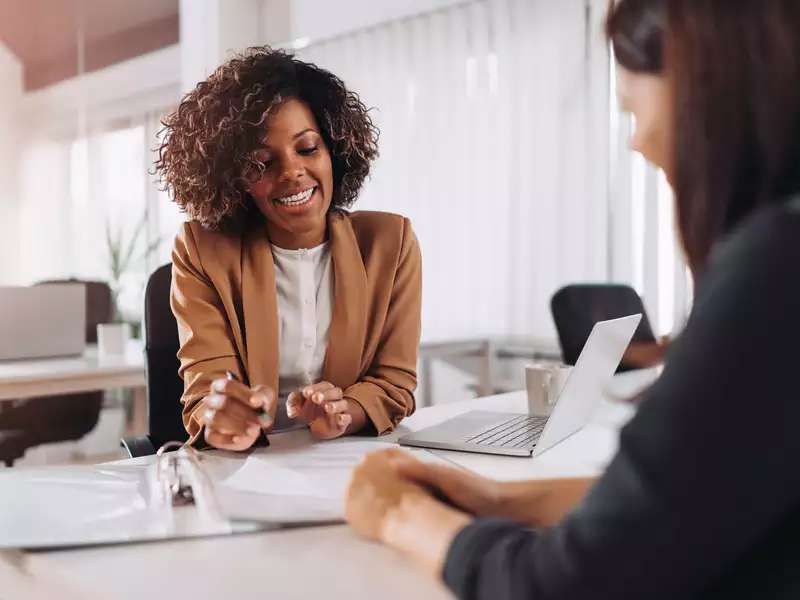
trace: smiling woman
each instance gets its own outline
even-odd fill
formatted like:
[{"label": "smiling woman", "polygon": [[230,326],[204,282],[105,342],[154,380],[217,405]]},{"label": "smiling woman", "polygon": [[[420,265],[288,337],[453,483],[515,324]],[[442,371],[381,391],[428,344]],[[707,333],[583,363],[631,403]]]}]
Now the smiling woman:
[{"label": "smiling woman", "polygon": [[[278,246],[291,249],[316,247],[324,241],[326,215],[331,204],[333,189],[333,178],[331,156],[322,138],[314,116],[306,103],[292,98],[283,103],[267,121],[268,130],[263,149],[256,153],[257,161],[264,166],[264,170],[253,177],[247,188],[257,207],[267,218],[267,226],[272,240]],[[287,178],[278,172],[282,161],[289,171]]]},{"label": "smiling woman", "polygon": [[173,255],[172,307],[179,325],[184,422],[192,443],[203,437],[212,446],[232,450],[248,450],[264,433],[308,426],[317,438],[328,439],[366,429],[378,434],[390,430],[413,410],[420,325],[421,258],[409,220],[389,213],[349,212],[377,154],[377,132],[364,105],[335,75],[285,53],[265,47],[252,49],[225,64],[188,94],[175,112],[164,120],[165,132],[156,167],[173,199],[190,216],[176,240]]}]

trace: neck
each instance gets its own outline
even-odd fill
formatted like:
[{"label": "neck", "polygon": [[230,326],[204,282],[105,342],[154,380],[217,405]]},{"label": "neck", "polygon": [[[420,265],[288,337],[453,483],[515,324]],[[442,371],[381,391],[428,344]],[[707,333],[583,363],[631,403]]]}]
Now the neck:
[{"label": "neck", "polygon": [[281,248],[289,250],[294,250],[304,248],[313,248],[322,244],[327,239],[327,225],[318,230],[314,230],[306,232],[291,232],[275,227],[267,222],[267,230],[271,243]]}]

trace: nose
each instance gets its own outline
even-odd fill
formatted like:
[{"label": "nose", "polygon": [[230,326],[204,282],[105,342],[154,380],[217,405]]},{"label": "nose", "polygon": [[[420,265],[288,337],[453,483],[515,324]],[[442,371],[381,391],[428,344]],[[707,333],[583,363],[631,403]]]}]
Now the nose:
[{"label": "nose", "polygon": [[294,156],[288,156],[282,163],[282,167],[280,177],[281,181],[290,181],[300,178],[305,172],[305,168],[300,160]]}]

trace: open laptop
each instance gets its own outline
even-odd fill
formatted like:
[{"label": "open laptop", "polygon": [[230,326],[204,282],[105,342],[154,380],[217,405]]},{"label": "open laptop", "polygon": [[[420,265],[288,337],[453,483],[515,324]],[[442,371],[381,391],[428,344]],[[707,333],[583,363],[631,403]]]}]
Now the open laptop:
[{"label": "open laptop", "polygon": [[602,395],[603,388],[612,377],[623,356],[641,319],[641,313],[613,320],[596,323],[582,351],[561,392],[551,415],[546,417],[482,411],[471,411],[430,427],[399,438],[399,445],[513,456],[537,456],[579,430],[588,422]]},{"label": "open laptop", "polygon": [[39,358],[78,355],[84,352],[86,340],[86,287],[82,284],[44,285],[25,287],[14,287],[0,286],[0,360]]}]

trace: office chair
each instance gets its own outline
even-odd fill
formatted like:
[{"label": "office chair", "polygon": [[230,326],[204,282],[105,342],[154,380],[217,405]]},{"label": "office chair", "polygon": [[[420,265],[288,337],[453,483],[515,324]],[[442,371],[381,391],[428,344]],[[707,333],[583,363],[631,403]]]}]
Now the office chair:
[{"label": "office chair", "polygon": [[[78,440],[91,431],[97,424],[103,401],[103,391],[23,399],[0,404],[0,461],[10,467],[17,460],[23,457],[27,449],[47,443]],[[97,325],[110,321],[112,314],[112,296],[110,286],[104,282],[69,279],[45,281],[39,284],[83,284],[86,288],[86,342],[97,343]]]},{"label": "office chair", "polygon": [[[574,365],[595,323],[599,321],[618,318],[633,314],[642,313],[642,319],[633,337],[632,342],[656,342],[643,302],[635,290],[629,286],[610,284],[575,284],[563,287],[554,294],[551,300],[551,310],[559,338],[564,362],[569,365]],[[633,368],[622,363],[617,372],[627,371]]]},{"label": "office chair", "polygon": [[171,264],[166,264],[155,270],[151,275],[146,286],[144,318],[145,356],[149,435],[121,439],[121,445],[131,457],[154,454],[159,447],[169,441],[187,441],[188,435],[183,425],[180,400],[183,392],[183,382],[178,374],[179,362],[177,355],[179,344],[177,323],[170,306]]}]

